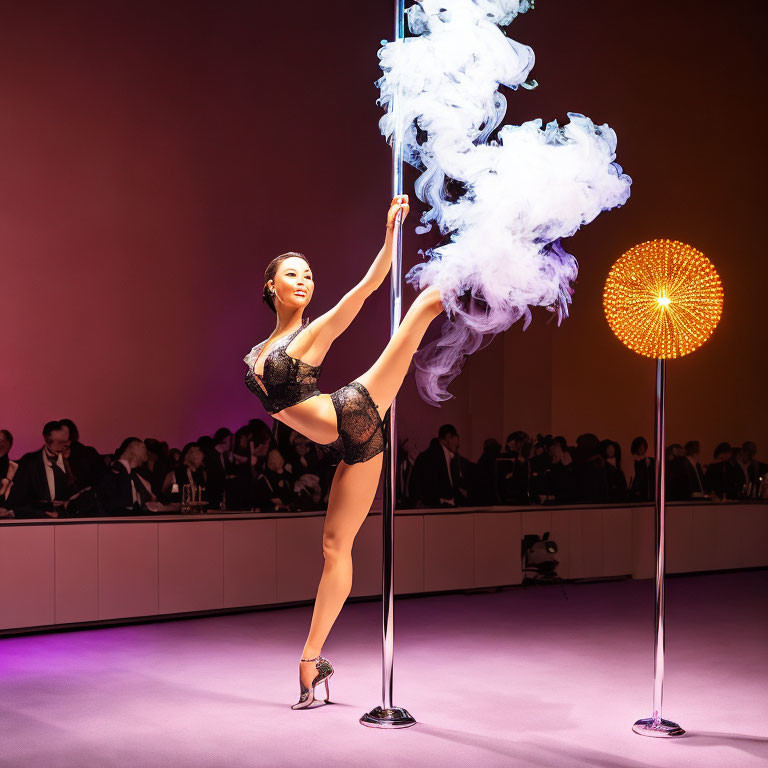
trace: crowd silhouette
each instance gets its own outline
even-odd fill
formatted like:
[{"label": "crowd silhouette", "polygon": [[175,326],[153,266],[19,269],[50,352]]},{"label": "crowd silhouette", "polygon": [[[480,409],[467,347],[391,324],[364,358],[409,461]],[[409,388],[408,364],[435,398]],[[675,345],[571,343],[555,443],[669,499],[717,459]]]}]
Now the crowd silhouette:
[{"label": "crowd silhouette", "polygon": [[[337,459],[305,437],[277,421],[272,431],[262,419],[253,419],[234,432],[225,426],[178,449],[156,438],[126,437],[112,454],[104,455],[81,441],[79,430],[71,418],[47,422],[42,429],[42,447],[12,460],[13,436],[8,430],[0,429],[0,517],[28,518],[154,514],[181,511],[185,492],[209,510],[242,510],[278,513],[325,509]],[[460,453],[460,436],[454,425],[443,424],[424,451],[415,450],[407,437],[400,440],[397,453],[397,499],[399,508],[548,504],[570,505],[653,501],[655,493],[655,458],[648,455],[648,441],[642,436],[632,440],[629,459],[623,460],[620,443],[588,433],[579,435],[572,446],[563,436],[540,435],[533,438],[523,431],[510,432],[504,443],[488,437],[476,462]],[[768,466],[757,459],[757,445],[750,441],[734,446],[727,442],[718,443],[709,462],[703,462],[698,440],[666,448],[666,495],[669,500],[734,501],[768,498]]]}]

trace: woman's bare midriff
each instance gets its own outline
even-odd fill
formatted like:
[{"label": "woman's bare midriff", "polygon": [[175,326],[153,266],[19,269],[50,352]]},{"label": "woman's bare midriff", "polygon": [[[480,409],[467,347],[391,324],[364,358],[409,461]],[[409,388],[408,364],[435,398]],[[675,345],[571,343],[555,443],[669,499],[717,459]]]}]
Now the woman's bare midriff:
[{"label": "woman's bare midriff", "polygon": [[319,444],[326,444],[334,442],[338,436],[337,420],[336,413],[330,394],[321,394],[309,398],[301,402],[273,414],[273,417],[300,433],[312,441]]}]

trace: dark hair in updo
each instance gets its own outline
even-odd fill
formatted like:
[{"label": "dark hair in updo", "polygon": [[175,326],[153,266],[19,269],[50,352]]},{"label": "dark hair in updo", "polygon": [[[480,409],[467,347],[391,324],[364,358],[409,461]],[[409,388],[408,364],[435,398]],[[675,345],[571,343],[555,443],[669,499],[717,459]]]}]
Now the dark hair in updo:
[{"label": "dark hair in updo", "polygon": [[309,267],[309,261],[303,254],[296,252],[287,252],[276,257],[270,262],[265,271],[264,278],[263,297],[263,301],[276,315],[276,310],[270,290],[267,283],[275,277],[279,264],[286,259],[292,257],[298,257],[305,261]]}]

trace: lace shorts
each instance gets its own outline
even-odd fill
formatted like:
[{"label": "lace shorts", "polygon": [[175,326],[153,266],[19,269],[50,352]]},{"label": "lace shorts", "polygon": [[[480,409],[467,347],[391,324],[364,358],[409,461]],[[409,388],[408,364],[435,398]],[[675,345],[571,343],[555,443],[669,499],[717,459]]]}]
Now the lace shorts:
[{"label": "lace shorts", "polygon": [[320,446],[348,464],[363,462],[382,452],[385,447],[384,428],[382,419],[366,387],[356,380],[330,394],[337,416],[338,439],[332,443]]}]

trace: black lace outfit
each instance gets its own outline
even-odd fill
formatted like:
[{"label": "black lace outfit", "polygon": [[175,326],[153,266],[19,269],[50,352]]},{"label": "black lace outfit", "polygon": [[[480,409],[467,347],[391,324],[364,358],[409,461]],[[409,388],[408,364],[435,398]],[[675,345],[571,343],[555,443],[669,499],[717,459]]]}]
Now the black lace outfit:
[{"label": "black lace outfit", "polygon": [[[287,354],[286,348],[307,324],[306,318],[301,327],[276,343],[265,359],[262,376],[254,373],[253,367],[266,341],[254,347],[245,359],[248,369],[245,375],[245,383],[250,390],[258,396],[267,412],[273,414],[321,393],[316,385],[322,366],[312,366]],[[336,413],[338,436],[335,442],[318,446],[350,464],[366,461],[385,449],[383,422],[367,389],[359,381],[352,381],[330,395]]]}]

